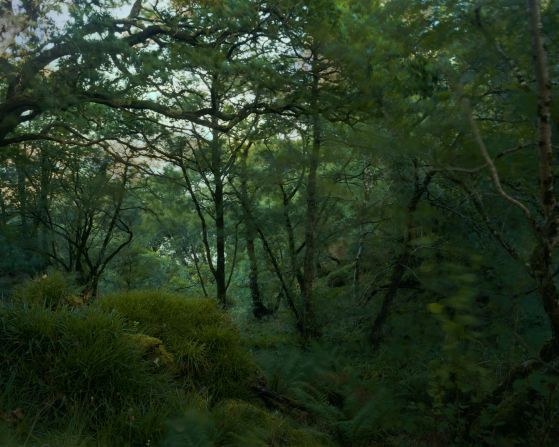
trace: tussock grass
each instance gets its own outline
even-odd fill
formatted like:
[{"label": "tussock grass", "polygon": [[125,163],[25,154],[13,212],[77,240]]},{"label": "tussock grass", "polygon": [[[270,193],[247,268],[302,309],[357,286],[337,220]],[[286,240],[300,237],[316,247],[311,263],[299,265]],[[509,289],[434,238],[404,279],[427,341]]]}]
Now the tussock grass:
[{"label": "tussock grass", "polygon": [[67,428],[71,420],[77,431],[101,433],[108,432],[113,440],[108,445],[119,445],[132,439],[142,439],[145,433],[160,431],[172,391],[171,381],[168,375],[154,369],[149,360],[145,359],[141,348],[129,337],[122,318],[117,315],[104,312],[100,309],[82,309],[60,308],[55,312],[39,306],[13,304],[0,306],[0,387],[3,391],[0,397],[1,410],[7,415],[19,408],[22,420],[11,421],[19,433],[28,433],[31,441],[36,433]]},{"label": "tussock grass", "polygon": [[26,281],[15,287],[13,293],[13,300],[17,302],[42,306],[51,309],[55,309],[61,306],[83,304],[79,296],[79,288],[74,284],[74,280],[71,276],[55,270],[51,270],[46,274]]},{"label": "tussock grass", "polygon": [[99,300],[95,305],[107,312],[115,311],[123,317],[129,326],[147,335],[162,340],[166,349],[176,360],[179,374],[194,390],[206,392],[214,399],[226,397],[246,397],[248,388],[255,378],[256,368],[249,354],[243,347],[237,330],[231,323],[223,311],[219,309],[214,301],[206,299],[189,298],[181,295],[157,291],[135,291],[110,295]]}]

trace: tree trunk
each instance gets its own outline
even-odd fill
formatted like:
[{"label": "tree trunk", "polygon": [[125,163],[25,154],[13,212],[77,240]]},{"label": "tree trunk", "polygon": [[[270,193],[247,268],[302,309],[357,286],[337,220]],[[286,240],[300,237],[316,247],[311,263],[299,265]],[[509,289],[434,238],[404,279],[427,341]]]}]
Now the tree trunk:
[{"label": "tree trunk", "polygon": [[0,228],[6,224],[7,220],[7,211],[6,206],[1,189],[0,190]]},{"label": "tree trunk", "polygon": [[226,294],[227,290],[226,283],[225,258],[225,237],[223,184],[221,180],[216,180],[215,189],[215,202],[216,218],[215,222],[216,234],[216,263],[215,276],[217,291],[217,300],[223,307],[227,307],[227,301]]},{"label": "tree trunk", "polygon": [[27,197],[26,181],[25,174],[23,168],[19,162],[17,162],[16,166],[18,187],[17,185],[19,207],[19,211],[21,223],[20,234],[21,239],[24,243],[26,247],[27,246],[29,234],[28,222],[27,217],[28,208]]},{"label": "tree trunk", "polygon": [[283,203],[283,211],[284,225],[288,240],[288,249],[291,273],[289,284],[292,285],[295,279],[296,279],[300,289],[303,290],[304,286],[304,279],[299,268],[299,264],[297,261],[297,254],[295,246],[295,240],[294,229],[291,220],[289,207],[290,201],[296,191],[293,191],[288,195],[283,187],[280,183],[280,188],[282,193]]},{"label": "tree trunk", "polygon": [[294,316],[296,323],[296,327],[302,337],[305,337],[303,322],[302,318],[298,310],[288,284],[285,280],[280,268],[279,264],[264,234],[261,229],[257,227],[257,231],[261,239],[264,249],[268,255],[280,284],[288,305]]},{"label": "tree trunk", "polygon": [[263,303],[260,292],[258,278],[258,266],[255,245],[255,229],[251,214],[249,211],[249,202],[247,164],[248,153],[250,146],[246,145],[242,152],[241,169],[241,188],[240,192],[241,198],[244,204],[243,208],[243,217],[245,229],[245,238],[247,254],[249,261],[249,286],[251,294],[253,315],[259,319],[270,313]]},{"label": "tree trunk", "polygon": [[49,213],[48,204],[48,199],[51,174],[51,168],[48,154],[42,148],[40,158],[40,185],[37,216],[35,224],[38,232],[38,244],[42,254],[44,255],[48,250],[48,229],[45,223],[47,222]]},{"label": "tree trunk", "polygon": [[532,51],[535,75],[537,82],[538,104],[537,108],[540,198],[544,221],[539,233],[539,243],[532,255],[531,266],[553,334],[554,350],[559,353],[559,293],[553,277],[552,255],[559,238],[557,201],[554,190],[553,155],[551,120],[551,86],[547,56],[543,40],[540,0],[528,0],[528,8],[532,39]]},{"label": "tree trunk", "polygon": [[353,299],[356,300],[358,299],[360,294],[360,290],[359,286],[361,273],[361,258],[363,253],[364,245],[364,240],[365,236],[364,234],[363,225],[360,225],[360,230],[358,243],[358,247],[354,263],[353,284],[352,289],[353,295]]},{"label": "tree trunk", "polygon": [[309,158],[309,170],[307,178],[307,204],[305,224],[305,250],[303,263],[302,318],[303,332],[305,337],[308,338],[317,335],[317,329],[314,325],[313,298],[313,288],[316,270],[316,241],[315,234],[317,230],[318,198],[317,200],[317,175],[320,158],[320,153],[322,136],[322,132],[320,116],[318,110],[319,83],[320,77],[318,62],[314,56],[312,63],[312,86],[311,97],[312,141],[311,150]]},{"label": "tree trunk", "polygon": [[[196,253],[196,248],[192,245],[191,244],[190,248],[192,260],[193,260],[198,278],[200,284],[205,298],[208,298],[207,288],[206,290],[205,282],[200,269],[199,261],[198,257]],[[185,255],[188,251],[188,249],[184,247],[183,246],[183,251]]]},{"label": "tree trunk", "polygon": [[[225,230],[224,207],[224,188],[221,164],[221,144],[219,132],[213,129],[211,145],[212,161],[212,173],[214,177],[214,192],[213,197],[215,208],[216,253],[216,261],[215,274],[217,299],[223,308],[227,308],[227,282],[225,264]],[[217,99],[212,100],[217,103]]]}]

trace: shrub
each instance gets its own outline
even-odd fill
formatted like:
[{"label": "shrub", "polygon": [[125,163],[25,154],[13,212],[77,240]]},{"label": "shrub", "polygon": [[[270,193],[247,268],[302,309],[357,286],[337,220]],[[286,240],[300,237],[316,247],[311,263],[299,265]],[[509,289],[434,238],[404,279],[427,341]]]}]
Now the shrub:
[{"label": "shrub", "polygon": [[130,327],[134,327],[140,332],[162,340],[166,348],[175,358],[180,375],[195,389],[206,391],[214,398],[231,397],[241,397],[247,394],[249,386],[256,374],[256,368],[249,354],[242,346],[238,332],[225,315],[212,300],[204,299],[193,299],[181,295],[157,291],[135,291],[116,294],[99,299],[96,305],[107,311],[116,311],[124,317]]},{"label": "shrub", "polygon": [[0,410],[5,412],[19,409],[23,417],[15,425],[19,433],[34,433],[49,430],[65,430],[71,421],[86,432],[104,433],[109,442],[103,445],[126,445],[135,440],[144,442],[162,429],[163,420],[168,413],[168,397],[174,391],[167,376],[155,370],[138,345],[126,332],[122,319],[114,314],[108,314],[98,309],[82,309],[61,308],[54,312],[38,306],[24,306],[13,304],[0,307],[0,390]]},{"label": "shrub", "polygon": [[15,301],[43,306],[50,309],[55,309],[63,305],[74,305],[81,304],[78,294],[78,289],[70,276],[59,271],[53,270],[44,275],[30,280],[29,280],[14,288],[13,296]]}]

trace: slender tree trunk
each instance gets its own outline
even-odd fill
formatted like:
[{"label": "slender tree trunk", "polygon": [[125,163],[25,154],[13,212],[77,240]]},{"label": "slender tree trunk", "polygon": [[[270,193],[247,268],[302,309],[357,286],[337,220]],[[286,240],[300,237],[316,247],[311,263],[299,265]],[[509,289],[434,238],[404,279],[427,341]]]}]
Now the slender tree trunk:
[{"label": "slender tree trunk", "polygon": [[361,258],[363,253],[364,245],[364,240],[365,236],[363,228],[363,225],[360,225],[360,230],[358,243],[358,247],[354,262],[353,285],[352,289],[353,293],[353,298],[354,300],[358,299],[360,292],[359,286],[361,273]]},{"label": "slender tree trunk", "polygon": [[532,50],[535,76],[537,81],[538,103],[537,113],[538,121],[539,182],[540,186],[540,200],[544,217],[544,221],[539,236],[539,242],[532,256],[531,265],[542,299],[544,308],[549,320],[552,329],[554,342],[554,351],[559,354],[559,294],[553,275],[552,255],[559,237],[557,201],[554,189],[553,160],[552,132],[551,127],[551,86],[547,56],[543,38],[540,0],[528,0],[528,8],[532,39]]},{"label": "slender tree trunk", "polygon": [[217,300],[225,309],[227,306],[227,282],[225,264],[225,230],[224,207],[224,186],[221,165],[221,144],[219,132],[215,129],[212,133],[211,151],[212,153],[212,173],[214,177],[214,192],[213,197],[215,208],[216,251],[216,260],[215,275]]},{"label": "slender tree trunk", "polygon": [[309,158],[309,170],[307,178],[307,204],[305,224],[305,250],[303,262],[303,282],[302,299],[303,309],[302,316],[303,332],[306,339],[315,335],[318,328],[314,327],[313,297],[313,288],[316,272],[316,239],[315,234],[317,230],[318,201],[317,196],[317,174],[319,165],[322,134],[320,115],[318,111],[319,87],[320,74],[318,64],[315,56],[312,62],[311,118],[312,120],[312,143]]},{"label": "slender tree trunk", "polygon": [[216,218],[215,222],[216,232],[216,275],[215,275],[217,291],[217,298],[219,302],[225,308],[227,305],[226,291],[227,293],[226,282],[225,257],[225,236],[223,184],[221,180],[216,180],[215,189],[215,204]]},{"label": "slender tree trunk", "polygon": [[288,305],[294,316],[296,323],[296,327],[302,337],[305,337],[305,334],[302,317],[298,310],[288,284],[285,279],[281,270],[278,262],[264,234],[261,229],[257,227],[257,231],[261,239],[264,249],[268,255],[280,284]]},{"label": "slender tree trunk", "polygon": [[246,229],[245,238],[246,236],[246,247],[249,260],[249,285],[251,294],[253,309],[253,315],[257,318],[261,318],[267,314],[268,312],[263,303],[260,292],[258,278],[258,267],[254,239],[254,231]]},{"label": "slender tree trunk", "polygon": [[48,230],[45,224],[48,219],[48,199],[50,179],[51,169],[48,154],[42,148],[40,158],[40,185],[38,205],[38,213],[35,225],[37,227],[38,235],[38,244],[42,254],[47,253],[48,249]]},{"label": "slender tree trunk", "polygon": [[16,166],[18,186],[17,186],[19,206],[19,211],[21,223],[20,236],[25,245],[27,244],[29,235],[28,221],[27,217],[28,209],[27,195],[26,180],[24,171],[22,167],[18,161]]},{"label": "slender tree trunk", "polygon": [[289,282],[291,286],[296,278],[300,289],[303,290],[304,286],[304,279],[299,267],[299,263],[297,261],[297,254],[295,246],[295,237],[290,215],[290,201],[294,194],[293,192],[287,194],[282,184],[279,185],[282,193],[283,203],[283,211],[284,225],[288,240],[288,249],[291,273],[291,277]]},{"label": "slender tree trunk", "polygon": [[255,245],[255,234],[256,234],[252,217],[249,211],[249,202],[247,164],[248,153],[251,146],[246,145],[242,152],[241,167],[241,187],[240,191],[241,199],[244,203],[243,210],[243,217],[245,229],[245,238],[247,254],[249,261],[249,286],[251,294],[253,315],[259,319],[270,313],[263,303],[260,292],[258,278],[258,266]]},{"label": "slender tree trunk", "polygon": [[1,189],[0,190],[0,228],[7,223],[7,213],[6,206]]},{"label": "slender tree trunk", "polygon": [[[204,279],[201,273],[198,256],[197,256],[195,247],[192,244],[190,247],[192,260],[193,260],[198,278],[200,284],[205,298],[208,298],[209,295],[208,295]],[[185,254],[189,251],[187,249],[183,247],[183,250]]]},{"label": "slender tree trunk", "polygon": [[361,292],[360,286],[361,276],[361,263],[364,250],[365,240],[366,237],[369,232],[365,232],[364,223],[366,220],[367,208],[369,201],[369,192],[372,186],[372,181],[368,167],[368,163],[364,160],[362,187],[363,191],[362,204],[359,211],[359,231],[358,248],[356,253],[353,280],[353,298],[356,299],[360,298]]},{"label": "slender tree trunk", "polygon": [[94,274],[90,280],[89,285],[89,300],[93,301],[97,298],[98,294],[99,283],[100,279],[100,275],[98,274]]}]

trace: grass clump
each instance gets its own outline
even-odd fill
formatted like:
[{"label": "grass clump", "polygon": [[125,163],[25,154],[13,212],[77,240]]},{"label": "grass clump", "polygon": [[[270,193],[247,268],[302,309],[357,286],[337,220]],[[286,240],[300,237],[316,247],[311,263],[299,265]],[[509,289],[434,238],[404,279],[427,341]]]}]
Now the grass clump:
[{"label": "grass clump", "polygon": [[79,296],[79,288],[75,285],[72,277],[59,271],[53,270],[46,274],[24,282],[14,288],[13,295],[14,301],[24,303],[42,306],[53,310],[65,305],[76,305],[83,304]]},{"label": "grass clump", "polygon": [[56,312],[37,306],[24,306],[13,304],[0,306],[0,390],[0,410],[6,414],[18,409],[22,420],[10,421],[16,434],[23,434],[32,441],[43,433],[67,429],[70,420],[76,428],[76,432],[106,437],[106,446],[121,446],[140,441],[160,431],[169,406],[168,397],[172,392],[169,377],[153,369],[153,365],[145,358],[141,348],[130,338],[120,317],[97,309],[83,309],[59,308]]},{"label": "grass clump", "polygon": [[115,311],[125,318],[129,326],[148,336],[162,340],[166,349],[174,356],[179,374],[194,390],[206,392],[213,398],[218,399],[226,397],[243,397],[247,395],[249,387],[256,375],[256,368],[249,354],[243,347],[238,332],[226,316],[212,300],[189,298],[181,295],[158,291],[135,291],[110,295],[99,300],[96,305],[106,311]]}]

